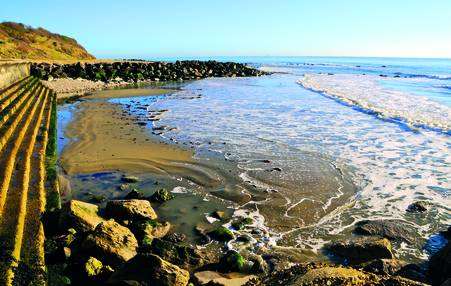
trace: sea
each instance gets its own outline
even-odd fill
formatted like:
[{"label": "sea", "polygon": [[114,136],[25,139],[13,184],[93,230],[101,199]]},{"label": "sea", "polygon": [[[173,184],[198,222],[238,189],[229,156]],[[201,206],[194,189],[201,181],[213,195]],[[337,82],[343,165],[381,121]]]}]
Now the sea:
[{"label": "sea", "polygon": [[[367,58],[341,57],[204,57],[195,59],[240,62],[272,73],[266,76],[247,78],[212,78],[177,84],[179,90],[173,94],[141,98],[154,110],[168,110],[160,119],[151,124],[148,129],[164,126],[166,131],[159,134],[163,140],[193,147],[199,160],[208,161],[212,153],[234,164],[237,170],[234,180],[218,189],[204,188],[206,202],[212,196],[231,203],[229,207],[235,217],[253,217],[253,224],[240,231],[240,235],[246,234],[253,238],[254,247],[280,246],[308,250],[313,253],[320,253],[323,246],[331,241],[352,237],[356,223],[363,220],[389,219],[403,221],[418,237],[418,244],[402,243],[396,247],[397,255],[409,261],[425,259],[443,245],[445,240],[440,234],[451,222],[451,59]],[[419,214],[405,211],[409,205],[418,201],[425,201],[429,211]],[[191,60],[196,58],[149,58],[149,60]],[[130,104],[126,99],[112,101],[121,104]],[[229,246],[239,248],[241,242],[231,242]],[[176,194],[181,188],[173,188]]]}]

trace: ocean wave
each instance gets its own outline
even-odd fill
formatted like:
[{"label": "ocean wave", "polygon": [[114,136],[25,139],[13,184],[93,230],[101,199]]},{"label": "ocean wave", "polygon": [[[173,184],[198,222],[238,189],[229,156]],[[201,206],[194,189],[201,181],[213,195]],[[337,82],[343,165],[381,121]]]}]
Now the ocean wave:
[{"label": "ocean wave", "polygon": [[401,77],[410,78],[422,78],[440,80],[451,80],[451,75],[435,75],[419,74],[403,73],[399,72],[395,72],[394,75]]},{"label": "ocean wave", "polygon": [[308,89],[318,92],[347,104],[357,107],[376,116],[398,122],[404,123],[411,127],[419,127],[443,131],[444,133],[451,134],[451,108],[432,101],[425,97],[417,96],[414,97],[407,93],[399,91],[387,89],[379,84],[380,78],[375,76],[353,75],[349,74],[343,75],[307,74],[297,82]]}]

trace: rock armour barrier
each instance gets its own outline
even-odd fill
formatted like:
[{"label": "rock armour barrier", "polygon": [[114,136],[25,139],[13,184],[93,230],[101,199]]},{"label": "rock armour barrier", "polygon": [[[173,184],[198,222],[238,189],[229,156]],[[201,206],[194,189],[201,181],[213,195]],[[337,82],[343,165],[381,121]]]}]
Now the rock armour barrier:
[{"label": "rock armour barrier", "polygon": [[165,62],[127,62],[120,61],[108,63],[83,63],[65,64],[31,63],[31,74],[42,79],[47,80],[51,78],[80,78],[97,81],[98,80],[105,82],[118,81],[136,82],[143,81],[166,81],[189,80],[200,79],[210,77],[239,77],[258,76],[265,75],[266,73],[239,63],[210,61],[178,61],[173,63]]}]

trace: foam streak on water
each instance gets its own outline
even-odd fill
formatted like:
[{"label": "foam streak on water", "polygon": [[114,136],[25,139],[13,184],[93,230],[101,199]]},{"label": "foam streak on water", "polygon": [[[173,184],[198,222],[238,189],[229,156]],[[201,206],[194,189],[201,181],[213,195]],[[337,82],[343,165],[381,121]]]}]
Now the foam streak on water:
[{"label": "foam streak on water", "polygon": [[[298,82],[306,88],[323,93],[328,96],[338,99],[348,104],[356,106],[384,118],[403,121],[410,126],[428,127],[434,129],[442,130],[445,132],[451,132],[451,107],[446,106],[435,102],[425,97],[419,96],[414,97],[402,91],[388,89],[379,83],[382,79],[376,76],[343,74],[338,75],[316,74],[307,74],[302,78]],[[404,81],[407,79],[399,79],[399,81]]]}]

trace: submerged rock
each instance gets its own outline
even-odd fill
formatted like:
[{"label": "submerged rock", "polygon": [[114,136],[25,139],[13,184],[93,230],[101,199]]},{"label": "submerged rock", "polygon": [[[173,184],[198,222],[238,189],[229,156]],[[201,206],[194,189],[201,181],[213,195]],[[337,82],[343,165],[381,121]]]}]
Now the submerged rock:
[{"label": "submerged rock", "polygon": [[189,280],[189,272],[164,260],[157,256],[152,254],[144,254],[142,253],[137,255],[126,263],[113,274],[108,281],[108,284],[113,285],[128,285],[129,281],[134,281],[137,283],[132,285],[141,285],[164,286],[184,286],[188,284]]},{"label": "submerged rock", "polygon": [[99,216],[99,209],[97,205],[92,204],[79,201],[75,200],[71,200],[63,206],[59,220],[59,224],[61,229],[66,229],[73,228],[80,232],[84,232],[93,230],[97,225],[105,220]]},{"label": "submerged rock", "polygon": [[88,235],[82,244],[82,249],[87,253],[95,255],[112,266],[115,266],[127,261],[137,254],[138,243],[134,235],[128,228],[124,227],[112,220],[108,220],[99,224],[92,233]]},{"label": "submerged rock", "polygon": [[406,210],[407,212],[416,213],[422,213],[427,211],[428,209],[428,203],[424,201],[418,201],[409,205],[407,209]]},{"label": "submerged rock", "polygon": [[109,217],[120,220],[128,220],[151,219],[156,219],[157,215],[151,206],[150,202],[146,200],[130,199],[132,200],[117,200],[109,201],[106,206],[105,213]]},{"label": "submerged rock", "polygon": [[139,181],[139,178],[135,176],[123,176],[121,179],[122,182],[127,183],[135,183]]},{"label": "submerged rock", "polygon": [[231,224],[234,229],[239,230],[243,229],[247,225],[249,225],[253,223],[253,222],[252,218],[246,217],[248,218],[242,218],[235,221]]},{"label": "submerged rock", "polygon": [[144,197],[144,196],[140,191],[136,189],[132,189],[124,198],[124,200],[137,199],[143,199]]},{"label": "submerged rock", "polygon": [[372,221],[366,220],[365,221],[361,221],[356,224],[355,233],[363,235],[374,235],[383,237],[388,239],[394,241],[413,243],[418,241],[418,235],[413,227],[405,222],[400,220],[376,220]]},{"label": "submerged rock", "polygon": [[161,203],[165,202],[174,198],[174,195],[165,189],[158,189],[150,198],[150,199],[152,202],[156,202]]},{"label": "submerged rock", "polygon": [[360,238],[358,239],[348,240],[331,243],[330,245],[326,246],[326,249],[336,255],[346,259],[352,264],[356,264],[365,262],[376,259],[389,259],[393,258],[392,248],[389,240],[384,238],[380,239],[376,238]]}]

